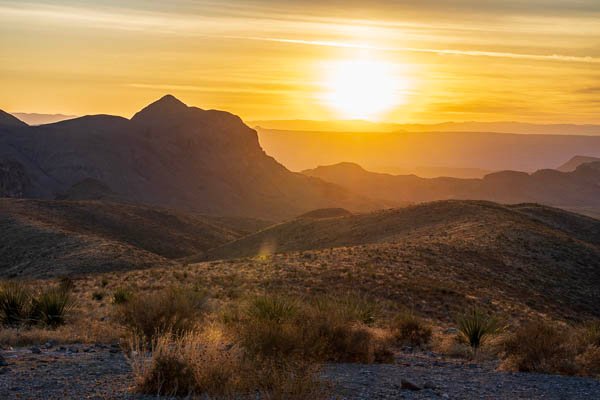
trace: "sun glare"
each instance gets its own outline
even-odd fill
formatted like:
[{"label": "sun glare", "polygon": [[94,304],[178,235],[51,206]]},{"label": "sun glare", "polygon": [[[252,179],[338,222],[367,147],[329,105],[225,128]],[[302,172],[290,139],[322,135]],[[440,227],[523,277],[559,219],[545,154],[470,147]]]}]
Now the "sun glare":
[{"label": "sun glare", "polygon": [[395,72],[393,64],[379,61],[360,59],[335,62],[328,65],[324,84],[325,88],[323,99],[326,105],[336,111],[341,118],[377,120],[381,115],[404,102],[403,91],[407,88],[408,81],[406,77],[401,77]]}]

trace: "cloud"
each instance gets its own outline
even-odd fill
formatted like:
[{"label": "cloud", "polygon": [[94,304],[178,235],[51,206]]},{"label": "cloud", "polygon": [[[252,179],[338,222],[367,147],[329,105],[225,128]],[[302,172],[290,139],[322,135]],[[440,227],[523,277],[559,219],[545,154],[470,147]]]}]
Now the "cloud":
[{"label": "cloud", "polygon": [[542,61],[554,61],[584,63],[600,63],[600,58],[589,56],[573,56],[557,54],[532,54],[508,52],[488,51],[474,50],[440,49],[409,47],[383,47],[368,45],[357,43],[311,40],[270,37],[238,36],[220,36],[223,38],[273,42],[304,45],[360,49],[386,51],[399,52],[431,53],[441,55],[452,55],[482,57],[490,57],[520,59]]}]

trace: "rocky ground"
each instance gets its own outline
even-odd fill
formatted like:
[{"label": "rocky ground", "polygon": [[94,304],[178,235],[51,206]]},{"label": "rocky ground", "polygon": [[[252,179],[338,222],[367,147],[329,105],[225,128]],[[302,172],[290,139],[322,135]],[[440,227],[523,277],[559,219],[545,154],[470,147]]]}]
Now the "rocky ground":
[{"label": "rocky ground", "polygon": [[[600,381],[588,378],[568,377],[534,374],[497,372],[495,363],[488,362],[477,364],[443,358],[433,353],[405,353],[398,355],[396,363],[376,365],[343,364],[329,365],[324,369],[324,376],[333,383],[339,398],[351,400],[368,399],[542,399],[594,399],[600,397]],[[137,399],[144,398],[129,393],[133,382],[130,368],[124,356],[117,346],[94,345],[48,346],[6,350],[2,352],[4,360],[0,363],[0,399]]]}]

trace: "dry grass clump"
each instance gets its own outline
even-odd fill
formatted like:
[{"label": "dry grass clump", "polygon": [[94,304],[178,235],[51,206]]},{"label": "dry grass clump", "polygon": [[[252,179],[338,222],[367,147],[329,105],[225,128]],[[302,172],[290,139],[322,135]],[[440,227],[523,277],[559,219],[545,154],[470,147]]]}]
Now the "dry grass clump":
[{"label": "dry grass clump", "polygon": [[181,335],[194,329],[207,310],[207,300],[204,294],[190,289],[173,287],[147,294],[137,294],[128,301],[117,306],[116,319],[130,330],[141,337],[147,342],[151,341],[153,337],[171,333],[175,335]]},{"label": "dry grass clump", "polygon": [[112,296],[112,300],[113,304],[117,304],[118,305],[123,304],[129,302],[133,296],[133,294],[131,290],[127,289],[128,288],[119,287],[114,290]]},{"label": "dry grass clump", "polygon": [[577,371],[574,362],[574,349],[570,342],[570,334],[567,328],[543,321],[531,321],[520,327],[512,334],[507,337],[503,343],[504,351],[503,368],[525,372],[534,372],[568,374],[573,374]]},{"label": "dry grass clump", "polygon": [[284,355],[292,355],[298,359],[321,361],[369,362],[380,361],[390,356],[386,340],[374,330],[364,324],[364,317],[370,314],[343,299],[339,301],[331,297],[302,302],[282,296],[268,295],[254,298],[246,306],[243,313],[235,323],[235,328],[239,333],[239,339],[243,347],[251,354],[263,357],[280,357]]},{"label": "dry grass clump", "polygon": [[172,335],[164,335],[156,337],[153,342],[151,355],[145,354],[144,348],[136,347],[139,341],[131,341],[134,348],[131,358],[138,392],[155,395],[182,396],[204,395],[213,398],[257,398],[302,400],[310,398],[317,400],[326,398],[323,384],[317,378],[316,367],[311,364],[297,360],[247,357],[243,349],[230,342],[221,328],[214,325],[200,331],[191,331],[177,338]]},{"label": "dry grass clump", "polygon": [[411,312],[405,312],[398,315],[392,322],[392,329],[395,341],[400,344],[403,345],[419,347],[425,347],[430,343],[432,336],[432,328],[427,324],[422,319]]},{"label": "dry grass clump", "polygon": [[57,286],[51,286],[35,291],[26,285],[20,282],[4,282],[0,287],[0,322],[5,326],[9,327],[32,326],[37,325],[51,328],[55,328],[65,323],[67,314],[71,311],[75,304],[74,300],[71,293],[71,286],[66,286],[62,284]]}]

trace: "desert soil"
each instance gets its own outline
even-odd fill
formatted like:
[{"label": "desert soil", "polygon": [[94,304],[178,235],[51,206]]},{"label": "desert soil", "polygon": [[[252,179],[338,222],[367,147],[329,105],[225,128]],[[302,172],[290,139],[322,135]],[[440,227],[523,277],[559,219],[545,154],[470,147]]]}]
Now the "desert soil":
[{"label": "desert soil", "polygon": [[[398,355],[394,364],[365,365],[355,364],[338,364],[325,366],[323,376],[332,383],[338,398],[351,400],[368,399],[542,399],[594,399],[600,397],[600,381],[589,378],[570,377],[536,374],[498,372],[495,363],[485,362],[478,364],[444,358],[433,353],[403,353]],[[0,367],[0,399],[125,399],[138,400],[157,397],[132,395],[131,390],[133,379],[131,370],[125,357],[116,346],[92,345],[70,345],[12,349],[1,352],[8,366]],[[406,381],[418,386],[419,390],[406,389]]]}]

